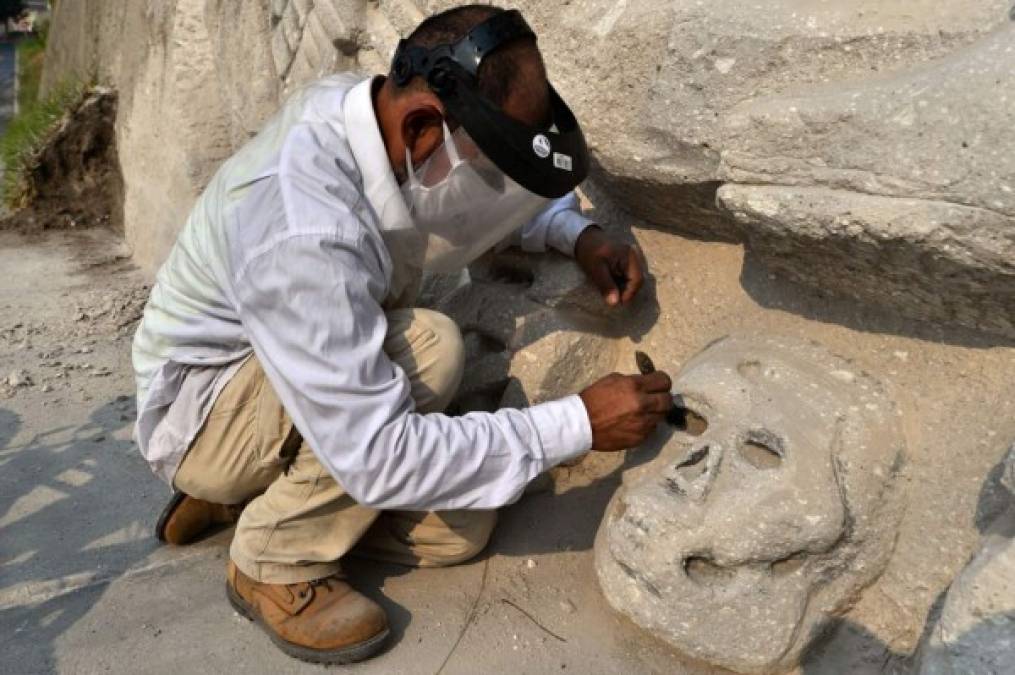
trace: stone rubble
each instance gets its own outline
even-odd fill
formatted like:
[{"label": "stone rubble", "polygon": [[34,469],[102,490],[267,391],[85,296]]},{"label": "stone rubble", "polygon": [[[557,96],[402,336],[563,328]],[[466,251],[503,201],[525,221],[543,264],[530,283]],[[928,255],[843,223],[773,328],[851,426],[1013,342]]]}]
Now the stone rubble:
[{"label": "stone rubble", "polygon": [[70,305],[59,320],[44,322],[20,319],[5,326],[0,323],[0,348],[24,353],[33,366],[31,370],[21,368],[0,379],[0,398],[13,398],[30,387],[37,386],[43,394],[75,389],[84,378],[105,378],[114,374],[112,364],[97,364],[87,360],[95,351],[95,340],[129,342],[141,316],[150,288],[148,284],[130,283],[113,290],[84,289],[65,299]]},{"label": "stone rubble", "polygon": [[32,386],[33,380],[26,370],[15,370],[7,377],[6,382],[7,386],[14,388],[19,388]]}]

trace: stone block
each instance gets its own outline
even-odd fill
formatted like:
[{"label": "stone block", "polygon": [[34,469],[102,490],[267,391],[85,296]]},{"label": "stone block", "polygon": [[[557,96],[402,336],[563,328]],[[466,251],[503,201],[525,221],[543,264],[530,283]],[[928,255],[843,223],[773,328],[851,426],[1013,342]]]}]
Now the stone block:
[{"label": "stone block", "polygon": [[877,196],[820,187],[755,186],[728,184],[719,189],[718,200],[740,224],[750,250],[771,270],[800,283],[851,298],[859,303],[881,305],[909,318],[936,321],[1002,335],[1015,336],[1015,220],[995,211],[942,201]]}]

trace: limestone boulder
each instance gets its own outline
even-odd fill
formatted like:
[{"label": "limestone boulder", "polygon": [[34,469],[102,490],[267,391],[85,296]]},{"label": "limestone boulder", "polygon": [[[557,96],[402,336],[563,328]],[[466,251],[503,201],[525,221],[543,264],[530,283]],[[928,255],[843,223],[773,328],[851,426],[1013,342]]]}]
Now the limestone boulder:
[{"label": "limestone boulder", "polygon": [[875,379],[817,344],[782,338],[727,337],[712,344],[686,364],[674,381],[673,394],[678,413],[670,416],[670,437],[655,460],[630,472],[609,506],[595,543],[595,562],[600,584],[610,605],[690,658],[745,673],[779,673],[794,668],[809,645],[881,574],[891,555],[902,510],[897,476],[905,449],[899,412],[888,393]]},{"label": "limestone boulder", "polygon": [[[636,217],[698,236],[740,239],[740,232],[715,205],[715,191],[726,179],[722,159],[727,150],[726,119],[739,105],[767,96],[830,86],[846,86],[883,73],[903,71],[948,54],[975,41],[1007,19],[1008,0],[885,2],[880,0],[735,2],[594,0],[558,2],[519,0],[504,4],[519,7],[537,29],[551,76],[583,122],[597,166],[595,180]],[[456,5],[454,0],[415,3],[428,12]]]},{"label": "limestone boulder", "polygon": [[887,305],[913,318],[927,318],[1015,336],[1015,156],[1009,149],[1015,146],[1015,23],[1010,23],[988,37],[941,60],[904,73],[846,86],[824,87],[796,96],[776,96],[745,104],[729,114],[722,173],[729,182],[718,191],[719,203],[734,216],[749,247],[766,265],[813,287],[836,289],[861,301]]},{"label": "limestone boulder", "polygon": [[862,194],[960,204],[1010,218],[1015,217],[1015,158],[1007,150],[1015,139],[1015,107],[1011,106],[1015,93],[1015,24],[1007,20],[1000,28],[971,45],[914,68],[885,75],[870,75],[861,82],[828,84],[789,94],[758,98],[732,109],[724,123],[725,144],[721,173],[725,182],[751,184],[818,185]]},{"label": "limestone boulder", "polygon": [[887,305],[900,315],[915,319],[929,319],[1003,335],[1015,335],[1015,221],[996,211],[943,201],[877,196],[824,187],[726,184],[719,190],[719,200],[742,224],[750,250],[770,269],[786,278],[867,304]]}]

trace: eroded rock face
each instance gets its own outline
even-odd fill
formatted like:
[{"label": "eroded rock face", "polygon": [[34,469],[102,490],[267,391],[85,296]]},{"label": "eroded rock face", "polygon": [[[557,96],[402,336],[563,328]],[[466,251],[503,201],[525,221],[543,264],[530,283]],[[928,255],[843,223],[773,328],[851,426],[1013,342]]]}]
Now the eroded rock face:
[{"label": "eroded rock face", "polygon": [[[920,318],[952,323],[1009,336],[1015,335],[1010,305],[1013,282],[1012,156],[1013,39],[1008,0],[911,1],[857,0],[790,0],[748,4],[730,1],[518,0],[508,3],[521,9],[537,31],[553,80],[584,123],[595,165],[594,180],[620,206],[654,224],[699,236],[745,241],[763,260],[801,282]],[[263,125],[287,93],[316,77],[341,70],[383,73],[397,42],[429,14],[460,4],[457,0],[261,0],[254,2],[80,0],[56,5],[44,85],[51,86],[69,75],[106,82],[120,93],[117,139],[124,177],[126,234],[139,262],[153,271],[166,256],[195,199],[219,164]],[[914,199],[922,201],[908,218],[897,216]],[[885,260],[870,253],[872,244],[888,250]]]},{"label": "eroded rock face", "polygon": [[674,399],[686,412],[684,430],[676,429],[657,459],[628,476],[607,511],[595,544],[596,566],[603,592],[613,607],[692,658],[748,673],[780,672],[793,666],[831,618],[845,611],[861,591],[881,573],[891,553],[901,510],[895,480],[905,448],[896,407],[876,380],[815,344],[775,338],[761,339],[731,337],[716,342],[689,362],[673,383]]},{"label": "eroded rock face", "polygon": [[116,229],[122,229],[122,201],[123,183],[119,171],[114,129],[117,103],[115,94],[110,90],[99,87],[83,92],[82,98],[69,108],[31,160],[16,191],[27,207],[13,213],[6,225],[29,231],[54,227],[88,227],[110,225]]}]

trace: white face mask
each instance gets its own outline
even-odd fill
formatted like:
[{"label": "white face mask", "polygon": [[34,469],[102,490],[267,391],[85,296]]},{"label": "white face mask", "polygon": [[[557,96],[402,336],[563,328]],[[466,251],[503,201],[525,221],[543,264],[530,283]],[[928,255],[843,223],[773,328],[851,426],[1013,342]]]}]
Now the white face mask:
[{"label": "white face mask", "polygon": [[431,155],[418,170],[413,171],[410,152],[406,150],[408,181],[401,187],[418,236],[415,244],[423,249],[412,256],[401,255],[402,260],[415,259],[423,270],[450,274],[462,269],[513,232],[533,219],[551,201],[526,190],[506,175],[489,160],[461,127],[452,134],[444,123],[444,144]]}]

